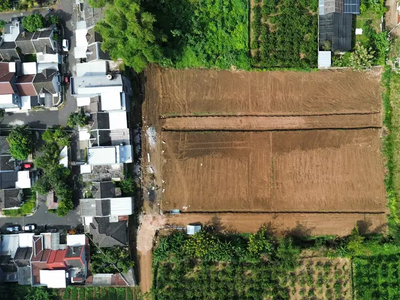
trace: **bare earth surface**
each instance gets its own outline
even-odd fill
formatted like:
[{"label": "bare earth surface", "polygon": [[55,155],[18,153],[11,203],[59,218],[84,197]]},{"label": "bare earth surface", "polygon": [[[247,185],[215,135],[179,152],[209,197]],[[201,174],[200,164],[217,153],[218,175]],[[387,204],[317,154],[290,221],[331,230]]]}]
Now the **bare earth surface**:
[{"label": "bare earth surface", "polygon": [[281,72],[238,72],[203,70],[179,70],[163,69],[162,71],[154,70],[151,76],[155,76],[161,85],[160,114],[167,116],[178,115],[182,116],[203,114],[212,115],[292,115],[342,113],[369,112],[377,112],[381,111],[380,96],[380,82],[375,73],[369,72],[340,71],[294,72],[289,71]]},{"label": "bare earth surface", "polygon": [[270,224],[277,230],[277,234],[283,234],[287,231],[295,229],[311,235],[334,235],[345,236],[349,234],[356,224],[361,228],[364,228],[370,232],[385,232],[386,228],[387,220],[386,214],[331,213],[327,214],[313,213],[210,213],[206,214],[202,213],[185,213],[178,215],[169,215],[167,220],[168,224],[178,226],[185,226],[191,223],[199,222],[203,224],[217,225],[224,230],[242,233],[254,233],[258,231],[262,225],[266,225]]},{"label": "bare earth surface", "polygon": [[284,130],[319,129],[372,128],[381,128],[381,113],[372,113],[370,114],[327,115],[321,116],[301,116],[269,117],[262,116],[242,117],[239,116],[231,117],[226,116],[222,117],[181,117],[167,118],[161,121],[161,125],[164,130],[184,131],[203,130],[221,130],[240,131],[244,130],[249,131]]},{"label": "bare earth surface", "polygon": [[380,155],[380,129],[362,130],[294,131],[264,132],[176,132],[166,131],[162,133],[164,157],[163,173],[164,187],[162,210],[178,209],[189,212],[219,211],[224,212],[244,211],[309,212],[384,212],[386,208],[382,161]]}]

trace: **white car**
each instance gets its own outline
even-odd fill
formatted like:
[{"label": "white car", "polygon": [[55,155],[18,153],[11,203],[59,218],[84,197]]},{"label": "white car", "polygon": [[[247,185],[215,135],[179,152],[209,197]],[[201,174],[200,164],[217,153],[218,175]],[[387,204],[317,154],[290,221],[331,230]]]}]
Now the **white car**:
[{"label": "white car", "polygon": [[36,225],[34,224],[28,224],[23,227],[24,231],[32,231],[36,229]]},{"label": "white car", "polygon": [[69,41],[67,39],[63,39],[62,43],[62,47],[64,52],[68,52],[69,50]]}]

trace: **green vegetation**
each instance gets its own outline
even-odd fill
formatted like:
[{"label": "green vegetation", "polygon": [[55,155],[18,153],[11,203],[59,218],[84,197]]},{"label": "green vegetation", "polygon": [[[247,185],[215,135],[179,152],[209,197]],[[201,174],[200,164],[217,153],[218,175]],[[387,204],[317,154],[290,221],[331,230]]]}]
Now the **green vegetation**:
[{"label": "green vegetation", "polygon": [[[290,239],[279,240],[267,234],[266,229],[262,229],[257,233],[249,238],[239,235],[223,235],[211,233],[207,231],[201,231],[192,236],[188,236],[178,231],[161,239],[157,248],[154,252],[154,274],[153,295],[155,299],[240,299],[244,298],[261,299],[267,298],[276,299],[289,299],[289,291],[287,284],[289,273],[295,269],[299,255],[299,248],[294,245]],[[255,242],[258,238],[262,242]]]},{"label": "green vegetation", "polygon": [[250,68],[248,53],[248,0],[233,0],[229,2],[208,0],[190,1],[171,0],[167,1],[152,0],[148,1],[130,0],[120,0],[106,5],[105,20],[96,24],[96,29],[102,36],[104,40],[101,48],[108,51],[113,59],[123,58],[125,64],[140,72],[150,63],[157,63],[163,66],[180,68],[193,67],[200,67],[228,69],[234,66],[241,69],[246,69]]},{"label": "green vegetation", "polygon": [[85,114],[82,108],[79,112],[77,112],[71,113],[69,117],[68,118],[67,125],[72,128],[76,126],[84,127],[85,126],[89,124],[89,119]]},{"label": "green vegetation", "polygon": [[135,183],[132,177],[129,176],[123,180],[115,182],[116,186],[120,188],[123,197],[129,197],[134,196],[135,190]]},{"label": "green vegetation", "polygon": [[42,15],[37,13],[34,13],[23,18],[22,22],[22,26],[29,32],[34,32],[39,29],[47,27],[46,26],[46,21]]},{"label": "green vegetation", "polygon": [[310,68],[317,67],[318,39],[318,17],[317,13],[318,5],[318,0],[304,0],[300,1],[292,0],[281,0],[273,1],[265,0],[262,4],[262,0],[256,0],[253,9],[253,14],[251,26],[252,36],[251,46],[253,59],[252,64],[257,67],[266,68],[282,67],[297,68]]},{"label": "green vegetation", "polygon": [[2,211],[4,215],[16,217],[17,216],[25,216],[30,214],[35,210],[36,206],[36,193],[32,193],[30,189],[24,189],[23,191],[24,195],[24,199],[26,199],[19,209],[8,210],[4,210]]},{"label": "green vegetation", "polygon": [[94,244],[91,248],[92,251],[91,258],[92,269],[93,273],[113,273],[126,272],[134,266],[134,261],[130,257],[129,247],[120,247],[102,248],[100,251]]},{"label": "green vegetation", "polygon": [[7,22],[3,20],[0,20],[0,29],[3,29],[5,26]]},{"label": "green vegetation", "polygon": [[14,127],[7,138],[7,142],[9,143],[10,149],[11,154],[15,159],[24,160],[33,152],[33,137],[32,133],[27,126],[18,126]]},{"label": "green vegetation", "polygon": [[108,0],[88,0],[88,4],[92,7],[95,8],[99,8],[103,7],[108,3],[106,2],[111,2]]},{"label": "green vegetation", "polygon": [[357,299],[400,299],[400,255],[388,255],[386,256],[358,257],[354,259],[354,286]]},{"label": "green vegetation", "polygon": [[35,161],[36,166],[44,170],[44,174],[38,179],[34,186],[34,190],[41,194],[46,194],[52,189],[53,189],[58,200],[59,205],[57,209],[57,216],[64,216],[73,208],[72,193],[72,186],[71,171],[67,168],[59,164],[60,158],[60,153],[63,147],[68,146],[70,142],[70,134],[66,132],[63,127],[54,127],[48,129],[43,133],[42,138],[46,144],[40,149],[41,155],[36,158]]},{"label": "green vegetation", "polygon": [[386,132],[383,141],[383,153],[386,158],[386,165],[387,171],[385,174],[385,180],[386,192],[388,200],[388,205],[390,210],[389,227],[390,232],[397,242],[400,242],[400,233],[399,204],[398,200],[400,189],[400,155],[399,151],[400,147],[400,94],[397,92],[400,88],[400,74],[391,71],[390,67],[387,66],[381,80],[386,91],[383,94],[383,99],[384,115],[383,122]]},{"label": "green vegetation", "polygon": [[59,298],[56,290],[52,289],[48,289],[45,287],[33,287],[25,285],[11,284],[2,284],[0,287],[1,300],[58,300]]},{"label": "green vegetation", "polygon": [[0,2],[0,12],[7,11],[7,10],[11,10],[12,6],[11,5],[11,0],[3,0],[1,1]]}]

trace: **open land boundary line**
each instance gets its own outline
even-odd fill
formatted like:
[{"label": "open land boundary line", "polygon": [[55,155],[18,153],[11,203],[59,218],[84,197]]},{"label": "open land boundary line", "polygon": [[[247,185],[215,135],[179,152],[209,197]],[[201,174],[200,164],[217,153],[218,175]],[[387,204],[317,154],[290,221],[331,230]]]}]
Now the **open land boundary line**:
[{"label": "open land boundary line", "polygon": [[191,131],[196,130],[246,130],[250,131],[265,130],[290,130],[313,129],[343,129],[366,128],[381,128],[381,114],[367,114],[357,115],[353,114],[351,115],[313,116],[301,117],[260,117],[196,117],[168,118],[160,121],[163,130]]}]

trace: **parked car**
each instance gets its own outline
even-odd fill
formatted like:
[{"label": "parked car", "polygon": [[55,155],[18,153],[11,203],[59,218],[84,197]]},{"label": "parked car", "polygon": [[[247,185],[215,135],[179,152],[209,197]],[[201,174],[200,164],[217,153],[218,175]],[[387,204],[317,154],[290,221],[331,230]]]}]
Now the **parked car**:
[{"label": "parked car", "polygon": [[23,166],[24,169],[27,170],[31,169],[33,166],[33,164],[31,163],[24,163]]},{"label": "parked car", "polygon": [[62,47],[64,52],[68,52],[69,50],[69,41],[67,39],[63,39],[62,43]]},{"label": "parked car", "polygon": [[28,224],[24,226],[24,231],[32,231],[36,229],[36,225],[34,224]]},{"label": "parked car", "polygon": [[9,232],[17,232],[21,231],[21,227],[18,225],[14,225],[6,227],[6,230]]}]

